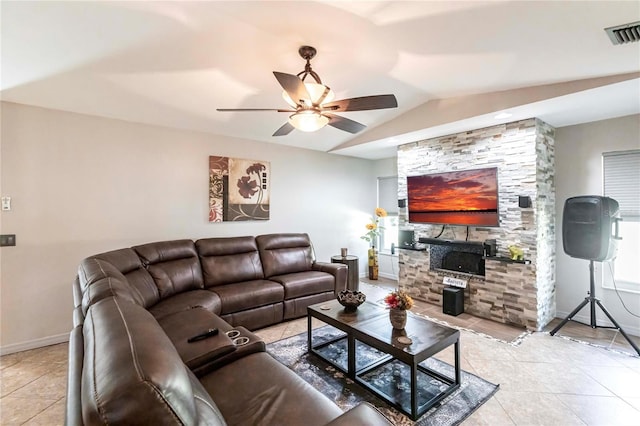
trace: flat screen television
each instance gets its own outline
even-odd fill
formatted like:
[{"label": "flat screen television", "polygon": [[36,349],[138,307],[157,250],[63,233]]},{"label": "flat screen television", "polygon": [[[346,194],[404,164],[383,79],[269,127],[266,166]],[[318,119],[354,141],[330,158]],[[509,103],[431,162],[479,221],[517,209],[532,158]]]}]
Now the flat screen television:
[{"label": "flat screen television", "polygon": [[441,224],[486,227],[499,227],[497,167],[479,169],[448,172],[407,177],[407,187],[409,222],[414,223]]}]

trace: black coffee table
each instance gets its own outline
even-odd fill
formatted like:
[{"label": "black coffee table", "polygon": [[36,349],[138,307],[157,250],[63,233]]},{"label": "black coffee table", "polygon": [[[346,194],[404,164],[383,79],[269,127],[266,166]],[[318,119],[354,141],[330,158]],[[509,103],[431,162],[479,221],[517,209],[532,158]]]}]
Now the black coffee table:
[{"label": "black coffee table", "polygon": [[[354,312],[347,312],[336,300],[308,306],[308,351],[320,357],[345,373],[350,378],[363,386],[414,420],[416,420],[433,406],[456,390],[460,385],[459,352],[460,354],[459,331],[421,318],[408,312],[407,324],[404,330],[394,330],[390,324],[388,310],[373,303],[365,302]],[[402,377],[398,380],[409,380],[410,398],[402,397],[402,392],[391,392],[381,389],[374,380],[368,380],[376,371],[399,361],[407,365],[410,371],[407,377]],[[455,354],[453,378],[420,364],[421,363],[453,344]],[[343,332],[333,339],[321,342],[314,342],[312,326],[313,317]],[[347,363],[342,365],[324,354],[323,349],[330,345],[343,344],[346,339]],[[382,354],[379,358],[364,365],[358,365],[358,349],[363,344],[375,349]],[[435,393],[431,391],[421,395],[422,389],[418,388],[418,375],[426,375],[440,383],[439,391]],[[412,340],[412,344],[402,344],[397,338],[408,337]]]}]

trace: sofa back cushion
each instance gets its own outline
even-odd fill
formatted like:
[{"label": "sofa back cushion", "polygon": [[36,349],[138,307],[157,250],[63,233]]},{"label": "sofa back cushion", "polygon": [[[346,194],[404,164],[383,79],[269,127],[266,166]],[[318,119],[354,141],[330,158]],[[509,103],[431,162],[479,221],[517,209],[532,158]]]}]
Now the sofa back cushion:
[{"label": "sofa back cushion", "polygon": [[160,297],[158,289],[149,273],[145,268],[141,260],[134,250],[130,248],[124,248],[103,253],[92,256],[93,257],[107,262],[114,266],[124,277],[133,290],[135,296],[138,303],[145,307],[149,307],[154,305],[158,302]]},{"label": "sofa back cushion", "polygon": [[257,236],[256,239],[264,272],[266,278],[291,273],[307,271],[312,270],[313,256],[311,244],[309,237],[305,232],[298,234],[270,234]]},{"label": "sofa back cushion", "polygon": [[94,258],[87,258],[82,261],[78,269],[78,275],[74,284],[77,288],[74,292],[74,298],[79,300],[80,309],[83,315],[87,312],[88,308],[93,304],[107,297],[117,296],[131,302],[141,304],[140,300],[136,296],[124,275],[114,266],[110,263],[100,259]]},{"label": "sofa back cushion", "polygon": [[201,267],[193,240],[176,240],[152,243],[133,247],[147,269],[156,284],[161,299],[190,290],[203,289],[203,283]]},{"label": "sofa back cushion", "polygon": [[112,297],[117,297],[125,301],[138,304],[129,285],[123,280],[111,277],[105,277],[95,282],[90,286],[86,290],[83,294],[82,301],[82,312],[84,316],[92,305],[104,299]]},{"label": "sofa back cushion", "polygon": [[80,289],[80,293],[84,293],[92,284],[107,277],[112,277],[123,280],[126,280],[124,276],[116,267],[109,263],[93,257],[83,259],[78,267],[78,274],[77,276]]},{"label": "sofa back cushion", "polygon": [[[83,327],[84,351],[81,391],[83,423],[88,424],[137,424],[141,423],[158,425],[169,424],[202,424],[206,422],[199,411],[204,408],[196,399],[190,375],[171,342],[152,315],[141,306],[115,298],[106,298],[92,305],[89,310]],[[207,414],[206,423],[215,425],[224,424],[224,420],[212,415],[217,409],[213,409]],[[198,390],[197,399],[205,399],[206,406],[216,407],[210,397]]]},{"label": "sofa back cushion", "polygon": [[232,237],[230,238],[209,238],[196,241],[196,248],[200,257],[203,272],[204,284],[207,287],[254,280],[263,278],[264,276],[255,237]]}]

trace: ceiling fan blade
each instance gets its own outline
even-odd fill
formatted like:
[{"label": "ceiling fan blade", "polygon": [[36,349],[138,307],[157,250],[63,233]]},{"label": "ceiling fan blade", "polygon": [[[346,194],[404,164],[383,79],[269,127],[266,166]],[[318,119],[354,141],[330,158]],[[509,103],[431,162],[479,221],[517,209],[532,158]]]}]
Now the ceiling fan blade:
[{"label": "ceiling fan blade", "polygon": [[297,104],[301,104],[303,100],[307,105],[311,105],[311,97],[301,79],[295,75],[273,71],[273,74],[292,100]]},{"label": "ceiling fan blade", "polygon": [[296,128],[292,125],[288,122],[287,122],[277,130],[272,136],[282,136],[287,135]]},{"label": "ceiling fan blade", "polygon": [[366,128],[366,126],[353,120],[347,118],[332,114],[327,113],[323,113],[323,115],[329,118],[329,125],[336,128],[353,134],[357,133]]},{"label": "ceiling fan blade", "polygon": [[322,110],[329,110],[337,112],[350,111],[358,111],[378,109],[394,108],[398,105],[395,96],[392,94],[388,94],[384,95],[377,95],[353,98],[346,99],[330,102],[322,105]]},{"label": "ceiling fan blade", "polygon": [[297,110],[283,109],[266,109],[254,108],[232,109],[227,109],[219,108],[215,110],[221,112],[228,112],[249,111],[265,111],[284,112],[288,112],[295,113],[296,111]]}]

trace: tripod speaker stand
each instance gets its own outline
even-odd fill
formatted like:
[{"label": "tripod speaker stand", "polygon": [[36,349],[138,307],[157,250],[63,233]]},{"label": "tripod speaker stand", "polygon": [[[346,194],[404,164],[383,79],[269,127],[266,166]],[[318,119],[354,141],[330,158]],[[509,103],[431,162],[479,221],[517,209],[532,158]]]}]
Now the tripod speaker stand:
[{"label": "tripod speaker stand", "polygon": [[[640,356],[640,350],[601,303],[595,296],[594,261],[612,260],[616,256],[617,242],[621,239],[618,234],[620,217],[618,202],[612,198],[600,196],[579,196],[566,199],[563,216],[563,247],[565,252],[572,257],[589,260],[590,284],[588,295],[563,321],[549,333],[553,336],[585,306],[590,304],[590,327],[595,328],[602,328],[617,329]],[[601,309],[614,326],[598,326],[596,319],[596,305]]]},{"label": "tripod speaker stand", "polygon": [[[602,304],[599,299],[595,297],[594,261],[590,260],[589,268],[590,272],[590,290],[587,297],[557,326],[550,332],[550,335],[554,335],[583,308],[588,304],[590,305],[590,326],[593,328],[602,328],[617,329],[639,355],[640,355],[640,349],[630,338]],[[601,309],[614,326],[598,326],[596,322],[596,305]]]}]

